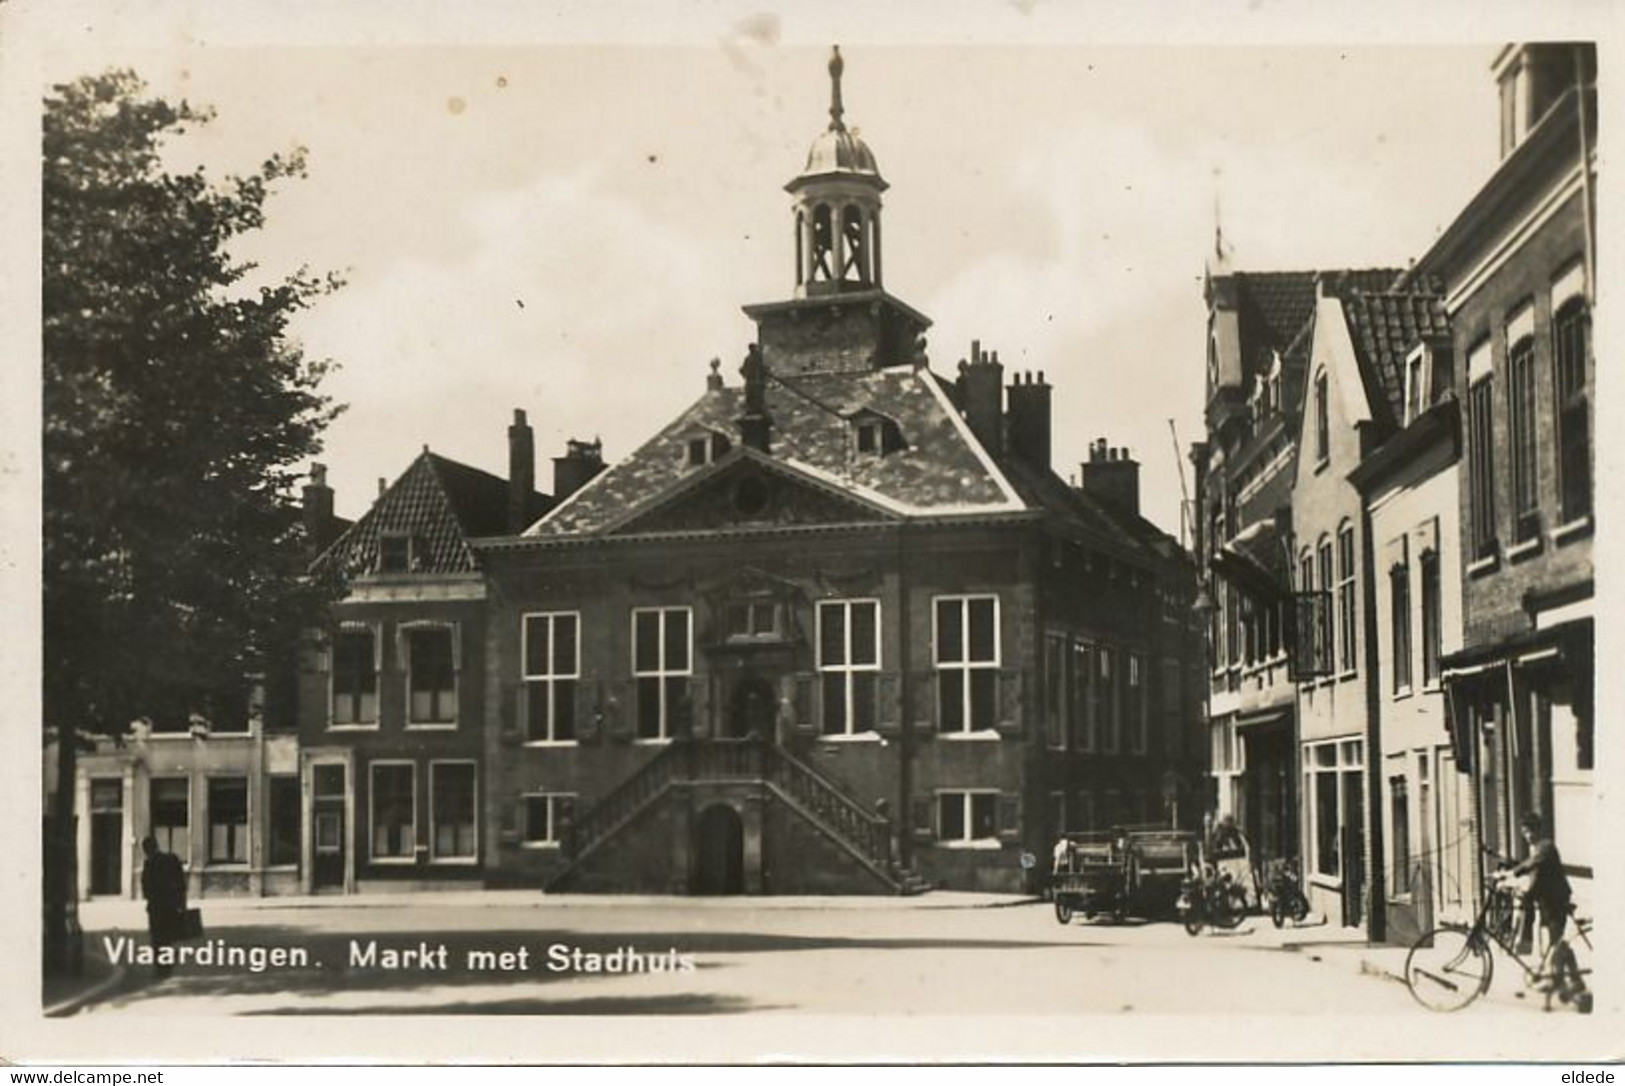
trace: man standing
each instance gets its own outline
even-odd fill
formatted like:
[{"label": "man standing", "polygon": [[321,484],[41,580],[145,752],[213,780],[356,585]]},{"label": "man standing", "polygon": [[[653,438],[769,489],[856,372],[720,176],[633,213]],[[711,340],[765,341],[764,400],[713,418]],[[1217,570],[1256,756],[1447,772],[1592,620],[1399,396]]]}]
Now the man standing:
[{"label": "man standing", "polygon": [[1529,811],[1520,822],[1520,830],[1529,851],[1525,859],[1511,868],[1508,874],[1515,878],[1526,878],[1529,884],[1523,895],[1523,916],[1519,938],[1519,953],[1527,953],[1532,949],[1533,907],[1538,906],[1543,927],[1547,934],[1551,982],[1565,1002],[1577,998],[1584,999],[1585,986],[1571,947],[1563,941],[1572,894],[1559,851],[1550,837],[1545,833],[1541,814]]},{"label": "man standing", "polygon": [[[150,941],[155,953],[159,947],[172,945],[180,936],[186,907],[186,876],[180,861],[174,854],[159,849],[156,838],[148,834],[142,841],[142,850],[145,857],[141,879],[143,896],[146,901]],[[172,964],[157,964],[154,973],[159,978],[167,977],[172,971]]]}]

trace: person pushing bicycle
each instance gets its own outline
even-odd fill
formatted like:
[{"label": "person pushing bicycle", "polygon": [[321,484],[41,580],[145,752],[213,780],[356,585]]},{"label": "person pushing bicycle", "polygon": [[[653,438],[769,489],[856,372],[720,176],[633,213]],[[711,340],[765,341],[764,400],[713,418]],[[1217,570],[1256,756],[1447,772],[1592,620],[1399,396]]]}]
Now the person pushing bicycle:
[{"label": "person pushing bicycle", "polygon": [[1533,907],[1538,906],[1542,924],[1548,936],[1548,946],[1572,955],[1572,950],[1561,942],[1566,928],[1572,893],[1571,887],[1563,868],[1561,856],[1554,842],[1544,831],[1544,823],[1540,813],[1531,811],[1520,820],[1520,831],[1529,850],[1527,856],[1504,873],[1507,880],[1527,880],[1527,886],[1522,893],[1522,915],[1518,951],[1527,955],[1532,948],[1534,915]]}]

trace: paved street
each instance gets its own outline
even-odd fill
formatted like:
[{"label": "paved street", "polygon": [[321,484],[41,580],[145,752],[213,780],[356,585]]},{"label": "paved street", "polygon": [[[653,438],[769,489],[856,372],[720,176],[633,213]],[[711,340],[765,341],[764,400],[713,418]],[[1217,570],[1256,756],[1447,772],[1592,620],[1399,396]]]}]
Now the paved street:
[{"label": "paved street", "polygon": [[[315,1014],[819,1014],[1008,1015],[1152,1013],[1157,1014],[1393,1014],[1414,1017],[1420,1013],[1400,984],[1359,971],[1356,935],[1320,926],[1279,934],[1264,920],[1253,920],[1236,932],[1189,937],[1176,924],[1057,924],[1049,907],[980,895],[935,894],[915,899],[660,899],[546,898],[531,893],[384,899],[367,905],[321,900],[204,903],[210,945],[309,955],[302,968],[183,965],[167,980],[153,983],[150,966],[131,965],[123,981],[87,1004],[85,1013],[284,1015]],[[83,910],[84,927],[98,950],[119,933],[146,939],[138,904],[93,903]],[[638,951],[640,972],[626,972],[628,956],[623,947]]]}]

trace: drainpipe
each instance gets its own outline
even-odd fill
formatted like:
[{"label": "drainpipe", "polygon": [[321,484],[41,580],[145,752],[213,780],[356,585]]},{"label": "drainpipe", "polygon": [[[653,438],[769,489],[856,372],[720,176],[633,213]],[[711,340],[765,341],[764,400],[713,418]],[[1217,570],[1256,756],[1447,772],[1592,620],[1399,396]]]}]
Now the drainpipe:
[{"label": "drainpipe", "polygon": [[897,864],[911,868],[913,827],[912,791],[913,709],[912,682],[911,617],[904,535],[904,528],[899,526],[894,529],[896,535],[899,630],[898,662],[901,669],[899,673],[898,800],[894,814],[894,831],[897,844]]},{"label": "drainpipe", "polygon": [[1373,525],[1368,495],[1360,490],[1363,591],[1365,695],[1367,723],[1365,739],[1367,848],[1368,862],[1367,883],[1371,894],[1367,922],[1368,943],[1377,944],[1386,941],[1386,901],[1385,844],[1383,830],[1381,686],[1378,664],[1380,657],[1377,633],[1377,583]]},{"label": "drainpipe", "polygon": [[1584,51],[1582,46],[1576,45],[1573,51],[1575,72],[1576,108],[1578,114],[1582,194],[1582,210],[1584,223],[1585,299],[1588,311],[1594,308],[1595,258],[1593,189],[1588,141],[1584,76]]}]

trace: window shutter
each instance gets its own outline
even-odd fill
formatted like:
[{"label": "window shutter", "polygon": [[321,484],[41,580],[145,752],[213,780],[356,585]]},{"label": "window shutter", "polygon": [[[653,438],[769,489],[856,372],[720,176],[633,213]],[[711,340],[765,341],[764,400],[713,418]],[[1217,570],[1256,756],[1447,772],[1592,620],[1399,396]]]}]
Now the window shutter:
[{"label": "window shutter", "polygon": [[891,672],[883,672],[878,676],[876,686],[876,731],[882,734],[898,734],[901,730],[902,722],[899,695],[900,691],[899,676]]},{"label": "window shutter", "polygon": [[462,642],[459,623],[448,623],[451,646],[452,666],[454,671],[460,672],[463,666],[462,659]]},{"label": "window shutter", "polygon": [[814,710],[813,688],[815,684],[813,675],[805,672],[799,672],[785,680],[781,694],[781,710],[788,718],[790,729],[795,732],[807,734],[817,733],[820,729],[819,719]]},{"label": "window shutter", "polygon": [[499,835],[502,842],[510,844],[518,843],[520,839],[523,814],[523,799],[512,796],[501,804]]},{"label": "window shutter", "polygon": [[571,844],[573,826],[575,799],[574,795],[560,795],[553,798],[554,837],[562,844]]},{"label": "window shutter", "polygon": [[916,734],[922,736],[930,736],[935,733],[937,717],[937,692],[936,671],[932,668],[911,673],[908,680],[912,686],[913,701],[912,706],[913,729]]},{"label": "window shutter", "polygon": [[678,702],[668,706],[669,717],[668,722],[669,733],[673,739],[687,739],[693,735],[693,724],[696,678],[690,677],[679,679]]},{"label": "window shutter", "polygon": [[511,684],[505,685],[502,691],[499,712],[499,740],[503,745],[512,746],[520,743],[523,735],[524,722],[520,718],[522,712],[517,703],[523,699],[523,683],[515,685]]},{"label": "window shutter", "polygon": [[933,817],[933,798],[929,796],[916,796],[911,799],[911,810],[910,819],[913,836],[918,839],[928,839],[934,836]]},{"label": "window shutter", "polygon": [[690,732],[695,739],[708,739],[713,735],[712,720],[712,706],[715,702],[715,677],[709,674],[692,676],[690,683],[692,694],[692,708]]},{"label": "window shutter", "polygon": [[1014,669],[1001,669],[998,674],[997,702],[998,706],[997,731],[1008,734],[1021,734],[1023,722],[1023,713],[1025,708],[1024,687],[1028,675],[1025,671]]},{"label": "window shutter", "polygon": [[607,695],[603,708],[604,732],[609,739],[618,742],[630,742],[634,735],[636,707],[634,701],[636,692],[634,680],[624,679],[606,683]]},{"label": "window shutter", "polygon": [[1005,792],[999,794],[997,804],[998,834],[1001,840],[1019,840],[1021,833],[1022,797],[1021,793]]},{"label": "window shutter", "polygon": [[599,743],[603,737],[606,693],[604,682],[578,679],[576,683],[576,735],[578,743]]}]

